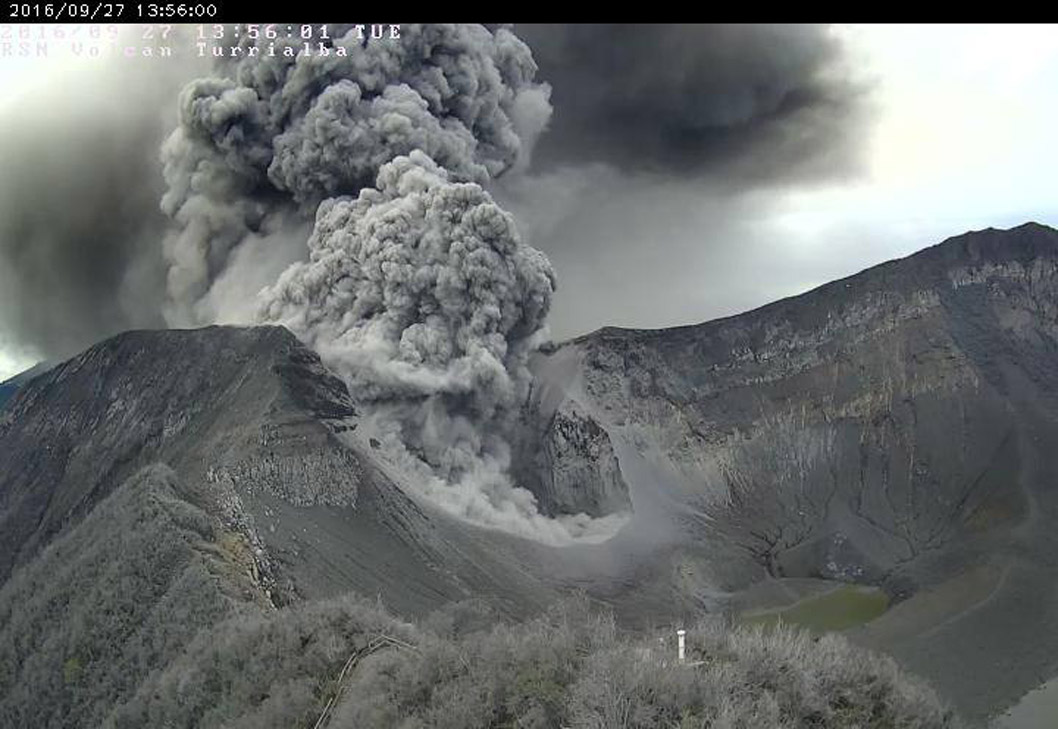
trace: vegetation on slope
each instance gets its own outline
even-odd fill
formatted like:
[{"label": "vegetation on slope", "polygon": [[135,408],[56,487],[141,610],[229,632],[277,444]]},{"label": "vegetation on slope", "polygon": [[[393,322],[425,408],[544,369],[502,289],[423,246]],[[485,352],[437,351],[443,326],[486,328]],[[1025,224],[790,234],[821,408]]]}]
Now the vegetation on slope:
[{"label": "vegetation on slope", "polygon": [[145,676],[168,665],[195,635],[241,606],[251,607],[253,587],[232,563],[219,556],[216,542],[225,536],[215,519],[183,496],[171,470],[159,466],[143,470],[102,502],[84,521],[59,538],[0,587],[0,726],[45,729],[52,727],[97,727],[115,704],[130,697]]},{"label": "vegetation on slope", "polygon": [[814,639],[809,633],[730,627],[719,621],[704,621],[687,631],[687,663],[677,662],[671,636],[622,635],[610,617],[592,611],[584,599],[566,600],[539,618],[517,625],[499,624],[477,606],[455,605],[415,627],[388,616],[380,607],[351,597],[262,615],[235,617],[196,639],[176,662],[150,679],[133,700],[118,709],[105,726],[120,729],[143,726],[192,727],[426,728],[573,727],[587,729],[646,727],[776,729],[786,727],[941,729],[959,727],[956,717],[924,684],[903,674],[890,659],[861,651],[833,634]]},{"label": "vegetation on slope", "polygon": [[242,543],[194,502],[169,469],[156,465],[128,481],[0,588],[0,726],[208,729],[494,728],[575,727],[579,729],[634,727],[933,729],[956,728],[957,718],[926,686],[900,672],[891,659],[863,652],[836,636],[730,626],[716,619],[689,628],[686,664],[676,661],[672,635],[627,634],[617,629],[612,616],[593,610],[586,598],[570,598],[530,622],[505,624],[483,602],[455,603],[414,625],[397,619],[380,605],[352,596],[275,608],[264,598],[233,546]]}]

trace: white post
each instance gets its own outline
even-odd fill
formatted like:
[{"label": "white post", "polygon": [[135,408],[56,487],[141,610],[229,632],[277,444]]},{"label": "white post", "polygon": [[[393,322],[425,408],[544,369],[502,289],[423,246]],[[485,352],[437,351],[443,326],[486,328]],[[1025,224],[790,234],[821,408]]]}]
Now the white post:
[{"label": "white post", "polygon": [[678,642],[678,661],[682,664],[685,660],[685,638],[686,630],[681,628],[677,630]]}]

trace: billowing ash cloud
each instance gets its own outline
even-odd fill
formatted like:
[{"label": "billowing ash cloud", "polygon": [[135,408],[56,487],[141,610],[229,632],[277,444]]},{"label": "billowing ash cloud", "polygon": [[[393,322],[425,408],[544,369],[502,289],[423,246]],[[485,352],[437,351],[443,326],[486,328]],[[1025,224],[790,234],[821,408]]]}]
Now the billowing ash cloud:
[{"label": "billowing ash cloud", "polygon": [[[180,96],[181,124],[162,149],[169,189],[162,206],[181,228],[166,241],[173,322],[194,323],[214,320],[220,313],[208,293],[234,251],[248,235],[271,235],[298,219],[311,221],[316,206],[325,198],[354,194],[373,182],[382,164],[418,149],[426,153],[458,180],[483,182],[505,171],[524,157],[549,116],[548,88],[532,81],[536,68],[527,46],[506,29],[491,33],[481,26],[403,27],[400,40],[359,40],[357,29],[333,29],[336,39],[328,55],[288,57],[281,52],[283,47],[301,48],[292,41],[274,41],[280,51],[222,63],[217,75],[191,83]],[[243,48],[249,50],[254,42],[244,37]]]},{"label": "billowing ash cloud", "polygon": [[532,48],[542,74],[553,86],[554,118],[537,154],[543,162],[605,162],[625,170],[691,176],[705,172],[732,177],[731,185],[831,175],[856,165],[864,88],[850,79],[841,45],[826,27],[806,25],[519,25],[516,29]]},{"label": "billowing ash cloud", "polygon": [[517,404],[527,346],[544,325],[554,287],[552,268],[543,254],[521,243],[512,218],[497,206],[479,184],[450,182],[448,173],[424,153],[417,151],[381,166],[376,187],[362,190],[357,198],[330,199],[321,204],[309,245],[311,262],[293,264],[264,296],[263,319],[280,322],[300,333],[338,364],[360,400],[375,401],[451,396],[453,408],[475,419],[486,419]]},{"label": "billowing ash cloud", "polygon": [[492,32],[480,26],[403,27],[400,40],[360,41],[355,29],[340,30],[329,54],[291,57],[260,55],[222,64],[215,76],[191,83],[181,96],[181,125],[164,146],[165,172],[170,188],[162,203],[179,227],[166,241],[172,321],[194,323],[223,318],[234,266],[253,278],[285,256],[277,255],[265,266],[254,252],[305,245],[295,232],[314,218],[307,261],[295,262],[261,293],[260,321],[282,323],[310,343],[347,382],[395,459],[427,468],[409,484],[459,516],[554,542],[595,535],[606,525],[581,516],[559,521],[542,518],[530,493],[510,482],[507,433],[529,385],[526,357],[541,337],[555,284],[548,259],[521,241],[511,217],[494,202],[482,185],[526,160],[549,116],[548,87],[534,82],[536,67],[528,47],[505,28]]}]

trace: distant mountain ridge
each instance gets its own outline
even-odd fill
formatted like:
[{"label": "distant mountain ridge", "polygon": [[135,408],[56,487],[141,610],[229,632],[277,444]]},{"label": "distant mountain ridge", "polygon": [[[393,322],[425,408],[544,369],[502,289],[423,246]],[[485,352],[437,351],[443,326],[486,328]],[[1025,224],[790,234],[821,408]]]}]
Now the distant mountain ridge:
[{"label": "distant mountain ridge", "polygon": [[0,409],[2,409],[7,401],[13,396],[16,390],[34,377],[47,371],[54,364],[46,361],[38,363],[32,367],[0,383]]}]

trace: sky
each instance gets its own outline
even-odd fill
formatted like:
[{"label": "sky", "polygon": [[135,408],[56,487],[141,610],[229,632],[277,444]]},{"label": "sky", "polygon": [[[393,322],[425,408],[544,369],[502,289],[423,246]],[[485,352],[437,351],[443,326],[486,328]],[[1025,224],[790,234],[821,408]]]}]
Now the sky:
[{"label": "sky", "polygon": [[[525,164],[494,181],[492,193],[514,216],[526,240],[549,256],[559,283],[549,320],[552,337],[559,340],[609,325],[651,328],[693,323],[745,311],[974,229],[1015,226],[1030,220],[1058,227],[1058,207],[1050,175],[1058,166],[1058,146],[1050,139],[1058,124],[1058,26],[927,26],[615,29],[611,28],[515,27],[541,64],[537,79],[552,84],[550,121]],[[168,224],[157,203],[165,189],[157,150],[175,123],[178,93],[185,82],[206,69],[199,59],[0,58],[0,158],[5,160],[0,176],[0,380],[44,358],[62,358],[121,328],[164,326],[165,274],[161,242]]]}]

